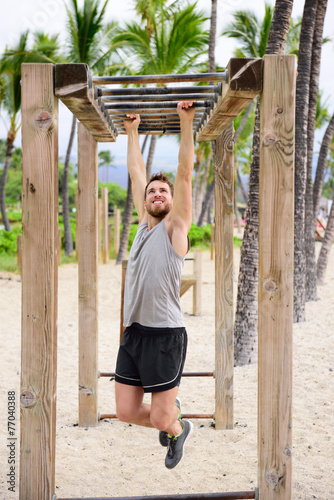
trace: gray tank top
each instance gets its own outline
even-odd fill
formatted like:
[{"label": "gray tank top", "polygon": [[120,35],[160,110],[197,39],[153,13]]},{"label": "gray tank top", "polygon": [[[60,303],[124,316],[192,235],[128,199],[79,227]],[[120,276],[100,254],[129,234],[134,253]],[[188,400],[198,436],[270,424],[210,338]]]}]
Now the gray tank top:
[{"label": "gray tank top", "polygon": [[135,322],[144,326],[160,328],[175,328],[184,326],[184,322],[180,304],[180,295],[181,275],[184,259],[173,248],[169,238],[164,220],[149,231],[147,222],[140,225],[133,243],[131,249],[127,266],[124,297],[124,326],[129,326]]}]

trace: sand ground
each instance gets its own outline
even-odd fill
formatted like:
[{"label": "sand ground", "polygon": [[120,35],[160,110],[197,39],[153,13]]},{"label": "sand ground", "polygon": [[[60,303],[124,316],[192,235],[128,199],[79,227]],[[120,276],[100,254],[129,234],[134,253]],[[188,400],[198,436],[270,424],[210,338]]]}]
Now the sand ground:
[{"label": "sand ground", "polygon": [[[239,491],[253,489],[257,484],[257,365],[236,368],[234,380],[234,430],[218,431],[213,428],[210,420],[194,420],[194,432],[187,444],[184,458],[176,469],[169,471],[164,466],[164,450],[159,444],[156,430],[139,428],[115,421],[103,421],[95,428],[78,428],[78,402],[78,345],[77,265],[71,264],[59,268],[58,375],[57,428],[56,497],[125,496],[176,493]],[[307,303],[307,322],[294,325],[293,482],[293,500],[334,500],[334,447],[333,443],[334,409],[334,250],[332,250],[325,286],[318,288],[319,301]],[[18,480],[15,493],[7,490],[6,475],[9,471],[7,439],[7,391],[15,391],[17,408],[19,403],[20,381],[20,314],[21,286],[20,277],[1,273],[0,278],[0,349],[2,358],[0,368],[0,500],[18,500]],[[214,367],[214,262],[210,260],[210,252],[204,252],[202,315],[198,317],[192,316],[192,291],[188,292],[181,298],[189,340],[185,371],[212,371]],[[101,371],[113,371],[119,338],[119,326],[121,270],[114,262],[100,266],[99,285],[99,365]],[[214,381],[209,378],[184,378],[180,388],[183,412],[214,413]],[[99,382],[99,409],[101,413],[114,412],[114,382],[102,378]],[[235,249],[235,291],[236,295],[239,251]],[[192,262],[186,262],[185,274],[191,273]],[[19,415],[17,414],[17,430],[19,426]],[[16,445],[16,463],[19,453]]]}]

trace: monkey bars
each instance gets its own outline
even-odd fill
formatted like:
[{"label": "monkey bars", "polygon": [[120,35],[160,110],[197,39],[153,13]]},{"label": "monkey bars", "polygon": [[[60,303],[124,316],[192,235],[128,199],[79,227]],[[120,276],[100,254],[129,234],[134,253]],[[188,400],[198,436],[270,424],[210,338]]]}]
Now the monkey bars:
[{"label": "monkey bars", "polygon": [[[127,114],[141,114],[141,121],[138,134],[180,134],[179,116],[176,112],[177,101],[186,100],[194,100],[196,109],[194,124],[194,134],[197,141],[214,140],[222,131],[248,104],[262,89],[262,59],[244,59],[234,58],[229,61],[227,68],[224,72],[177,75],[101,76],[93,77],[86,64],[56,64],[55,69],[55,94],[72,112],[98,142],[114,142],[118,134],[126,134],[123,121]],[[118,88],[114,85],[126,85],[126,88]],[[199,83],[210,83],[210,85],[195,85]],[[189,84],[183,87],[179,83]],[[155,86],[146,87],[151,84]]]}]

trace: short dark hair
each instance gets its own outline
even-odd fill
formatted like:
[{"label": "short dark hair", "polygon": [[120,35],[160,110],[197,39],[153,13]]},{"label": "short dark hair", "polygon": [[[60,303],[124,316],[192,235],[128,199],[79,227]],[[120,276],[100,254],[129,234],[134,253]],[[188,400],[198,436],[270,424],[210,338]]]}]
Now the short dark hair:
[{"label": "short dark hair", "polygon": [[166,183],[170,188],[172,197],[173,197],[174,191],[174,185],[171,181],[169,177],[164,173],[163,172],[159,172],[159,173],[152,174],[145,188],[144,200],[145,199],[146,200],[147,193],[147,189],[150,183],[157,180]]}]

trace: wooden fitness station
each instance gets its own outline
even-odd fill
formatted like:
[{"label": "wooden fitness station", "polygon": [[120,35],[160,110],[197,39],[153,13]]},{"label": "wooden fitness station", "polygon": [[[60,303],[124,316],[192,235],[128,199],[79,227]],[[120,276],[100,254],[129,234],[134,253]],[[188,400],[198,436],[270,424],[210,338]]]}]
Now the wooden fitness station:
[{"label": "wooden fitness station", "polygon": [[[119,134],[124,134],[123,119],[127,113],[141,113],[140,134],[176,134],[180,132],[176,105],[179,100],[196,99],[194,134],[197,141],[216,141],[215,180],[215,348],[215,429],[233,429],[233,120],[259,93],[261,114],[260,133],[259,238],[258,357],[258,482],[256,490],[246,492],[134,497],[128,500],[145,499],[170,500],[235,499],[290,500],[292,473],[291,455],[293,278],[294,153],[296,56],[267,55],[260,59],[231,59],[223,73],[206,74],[115,77],[93,77],[86,64],[22,64],[22,148],[23,162],[22,185],[22,323],[20,500],[56,500],[55,485],[57,350],[58,189],[58,98],[62,101],[78,119],[78,199],[79,265],[79,425],[93,426],[98,424],[97,307],[98,277],[98,142],[114,142]],[[193,85],[201,80],[203,86]]]}]

